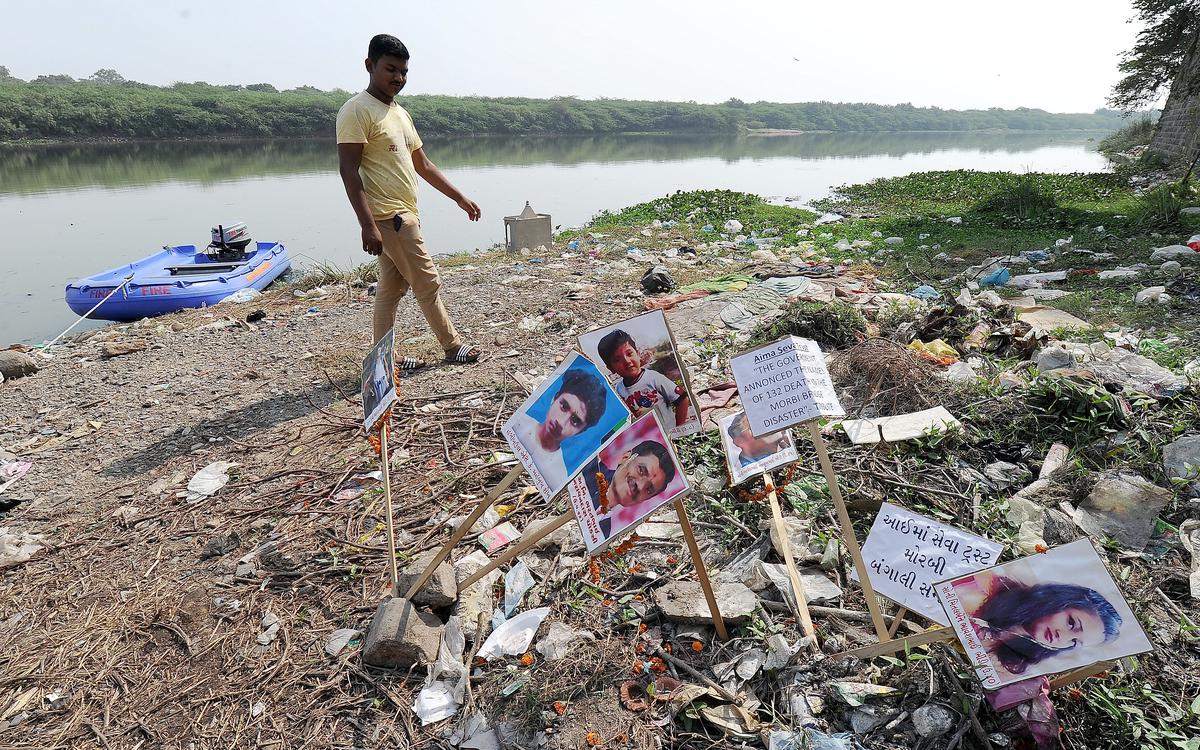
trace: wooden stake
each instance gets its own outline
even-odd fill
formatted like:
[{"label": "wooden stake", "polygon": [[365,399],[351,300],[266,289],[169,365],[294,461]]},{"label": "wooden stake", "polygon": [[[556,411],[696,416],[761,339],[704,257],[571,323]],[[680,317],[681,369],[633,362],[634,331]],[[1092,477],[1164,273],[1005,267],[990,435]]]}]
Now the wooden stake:
[{"label": "wooden stake", "polygon": [[[409,589],[404,598],[411,599],[428,580],[436,569],[446,558],[455,546],[468,532],[473,525],[496,500],[504,492],[515,482],[522,472],[522,467],[518,462],[508,473],[488,494],[454,532],[451,537],[430,562],[420,576]],[[390,504],[389,506],[389,524],[390,522]]]},{"label": "wooden stake", "polygon": [[793,592],[793,607],[800,621],[803,634],[812,637],[814,646],[819,647],[816,643],[816,634],[807,603],[806,595],[795,562],[788,533],[778,499],[775,485],[769,472],[763,475],[768,497],[772,512],[774,528],[779,538],[782,553]]},{"label": "wooden stake", "polygon": [[390,467],[388,457],[388,435],[390,418],[385,418],[382,422],[380,429],[380,443],[381,471],[383,482],[386,512],[386,530],[389,554],[391,578],[391,592],[394,598],[397,594],[397,590],[399,578],[398,572],[396,547],[393,520],[393,509],[390,484]]},{"label": "wooden stake", "polygon": [[727,641],[729,637],[722,617],[697,543],[681,497],[676,497],[673,504],[692,558],[697,577],[703,592],[713,619],[714,628],[718,637],[722,642]]},{"label": "wooden stake", "polygon": [[506,551],[470,576],[458,585],[459,590],[464,590],[497,568],[515,558],[531,547],[543,538],[554,532],[566,523],[574,519],[575,515],[573,509],[560,515],[528,539],[522,540],[511,546]]},{"label": "wooden stake", "polygon": [[823,437],[815,419],[807,423],[810,436],[816,450],[820,464],[837,511],[844,539],[849,549],[855,566],[858,572],[867,606],[878,637],[882,641],[888,641],[888,629],[870,579],[850,517],[839,488]]},{"label": "wooden stake", "polygon": [[900,607],[895,614],[892,624],[888,631],[888,638],[894,638],[902,624],[905,617],[908,614],[908,610],[904,607]]},{"label": "wooden stake", "polygon": [[1074,670],[1055,677],[1050,680],[1050,688],[1055,689],[1071,685],[1097,675],[1103,672],[1110,670],[1116,666],[1116,662],[1107,661]]},{"label": "wooden stake", "polygon": [[942,641],[954,641],[956,637],[954,630],[948,627],[938,627],[910,636],[893,640],[884,639],[879,643],[849,650],[834,656],[839,657],[851,656],[866,660],[880,656],[903,651],[907,648]]}]

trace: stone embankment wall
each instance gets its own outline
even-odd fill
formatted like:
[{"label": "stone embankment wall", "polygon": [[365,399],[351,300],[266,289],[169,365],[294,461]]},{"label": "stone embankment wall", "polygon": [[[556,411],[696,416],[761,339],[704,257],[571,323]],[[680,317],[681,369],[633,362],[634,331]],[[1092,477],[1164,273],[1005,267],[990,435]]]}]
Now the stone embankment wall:
[{"label": "stone embankment wall", "polygon": [[1174,167],[1185,168],[1200,147],[1200,44],[1193,42],[1191,50],[1171,88],[1170,94],[1152,139],[1149,150],[1162,156]]}]

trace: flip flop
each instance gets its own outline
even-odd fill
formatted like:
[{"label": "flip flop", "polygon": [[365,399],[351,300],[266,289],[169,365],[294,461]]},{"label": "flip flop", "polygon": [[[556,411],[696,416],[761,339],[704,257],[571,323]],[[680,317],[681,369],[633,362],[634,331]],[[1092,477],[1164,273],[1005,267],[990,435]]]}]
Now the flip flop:
[{"label": "flip flop", "polygon": [[395,367],[397,373],[404,372],[411,372],[426,367],[427,363],[422,360],[412,357],[407,356],[402,359],[397,361]]},{"label": "flip flop", "polygon": [[451,351],[446,352],[445,362],[453,364],[469,364],[477,362],[482,354],[482,350],[476,347],[470,345],[464,344]]}]

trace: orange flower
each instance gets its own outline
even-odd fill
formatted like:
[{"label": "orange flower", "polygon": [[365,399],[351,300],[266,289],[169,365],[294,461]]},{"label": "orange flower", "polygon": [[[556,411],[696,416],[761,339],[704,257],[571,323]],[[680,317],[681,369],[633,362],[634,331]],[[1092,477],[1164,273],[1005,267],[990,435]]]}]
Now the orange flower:
[{"label": "orange flower", "polygon": [[602,606],[607,607],[614,605],[614,600],[610,598],[606,597],[602,601]]},{"label": "orange flower", "polygon": [[522,665],[527,667],[532,665],[534,662],[534,657],[531,652],[527,652],[520,657],[520,662]]},{"label": "orange flower", "polygon": [[644,663],[640,658],[634,661],[632,666],[634,674],[641,675],[644,671]]},{"label": "orange flower", "polygon": [[635,573],[639,572],[644,568],[639,564],[635,564],[629,568],[629,573]]},{"label": "orange flower", "polygon": [[643,622],[644,623],[640,623],[638,627],[639,633],[644,633],[648,629],[648,625],[647,624]]},{"label": "orange flower", "polygon": [[585,737],[585,741],[589,747],[599,747],[603,741],[600,735],[596,732],[592,731],[587,733]]},{"label": "orange flower", "polygon": [[601,471],[595,474],[600,503],[599,510],[600,514],[606,514],[609,510],[609,501],[608,494],[609,488],[607,479]]},{"label": "orange flower", "polygon": [[1079,700],[1083,698],[1083,693],[1080,689],[1076,687],[1071,687],[1069,693],[1069,698],[1072,700]]},{"label": "orange flower", "polygon": [[639,642],[635,644],[634,649],[636,654],[644,654],[646,647],[645,643]]},{"label": "orange flower", "polygon": [[553,709],[555,713],[559,716],[564,715],[566,710],[566,705],[560,701],[556,701],[553,705]]},{"label": "orange flower", "polygon": [[1048,552],[1048,547],[1043,544],[1036,544],[1035,547],[1035,553],[1044,553]]},{"label": "orange flower", "polygon": [[652,657],[650,661],[650,668],[652,672],[661,673],[665,672],[667,669],[665,662],[659,657]]},{"label": "orange flower", "polygon": [[596,557],[592,557],[589,561],[589,579],[594,583],[599,583],[601,579],[600,570],[600,560]]},{"label": "orange flower", "polygon": [[666,559],[667,564],[674,565],[678,563],[677,557],[673,555],[669,555]]},{"label": "orange flower", "polygon": [[692,641],[691,648],[693,651],[698,653],[703,651],[704,647],[703,643],[699,641]]},{"label": "orange flower", "polygon": [[673,653],[673,648],[672,644],[668,643],[663,645],[663,650],[667,653]]}]

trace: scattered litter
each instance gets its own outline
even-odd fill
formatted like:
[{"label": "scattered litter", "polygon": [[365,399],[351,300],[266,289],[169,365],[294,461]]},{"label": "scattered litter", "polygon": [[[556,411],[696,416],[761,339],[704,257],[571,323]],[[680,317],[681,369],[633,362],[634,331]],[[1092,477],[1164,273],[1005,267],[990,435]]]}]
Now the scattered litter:
[{"label": "scattered litter", "polygon": [[28,533],[6,527],[0,527],[0,569],[15,566],[26,562],[36,553],[45,547],[43,543],[44,539],[42,535]]},{"label": "scattered litter", "polygon": [[511,522],[506,521],[480,534],[478,541],[484,548],[488,554],[492,554],[519,537],[520,533]]},{"label": "scattered litter", "polygon": [[1200,497],[1200,433],[1178,438],[1163,448],[1163,466],[1165,474],[1171,481],[1183,486],[1184,493],[1193,497]]},{"label": "scattered litter", "polygon": [[186,502],[195,503],[214,494],[227,484],[229,480],[228,471],[239,464],[230,462],[218,461],[209,464],[195,474],[188,483],[186,493],[182,493],[186,498]]},{"label": "scattered litter", "polygon": [[938,406],[933,408],[912,413],[872,419],[846,420],[842,422],[842,427],[851,442],[857,445],[878,443],[881,439],[887,442],[895,442],[920,438],[934,431],[946,431],[959,428],[961,423],[944,407]]},{"label": "scattered litter", "polygon": [[534,580],[527,565],[524,561],[518,561],[507,573],[504,578],[505,584],[504,593],[503,614],[507,617],[511,616],[520,603],[524,596],[535,584]]},{"label": "scattered litter", "polygon": [[1158,514],[1173,497],[1170,491],[1155,485],[1139,475],[1132,473],[1108,472],[1099,479],[1088,496],[1075,510],[1073,520],[1088,535],[1099,541],[1111,537],[1124,548],[1139,551],[1143,550],[1153,533]]},{"label": "scattered litter", "polygon": [[0,495],[8,488],[26,475],[33,465],[31,461],[0,459]]},{"label": "scattered litter", "polygon": [[502,656],[518,656],[527,651],[539,626],[550,611],[550,607],[542,607],[517,614],[503,623],[490,634],[479,649],[478,656],[487,660]]},{"label": "scattered litter", "polygon": [[959,360],[958,351],[941,339],[936,339],[929,342],[913,341],[908,347],[925,358],[939,365],[947,366]]},{"label": "scattered litter", "polygon": [[549,625],[546,635],[535,645],[535,650],[548,662],[557,661],[566,657],[570,651],[571,645],[580,640],[595,641],[595,635],[590,631],[573,628],[561,622],[554,622]]},{"label": "scattered litter", "polygon": [[325,648],[325,652],[330,656],[336,658],[346,647],[359,640],[362,634],[360,630],[344,628],[333,631],[326,643]]},{"label": "scattered litter", "polygon": [[231,303],[235,304],[253,301],[263,296],[261,292],[255,289],[247,287],[239,290],[219,302],[218,304]]},{"label": "scattered litter", "polygon": [[895,688],[867,683],[840,681],[832,684],[835,694],[851,707],[857,707],[865,705],[866,701],[871,698],[886,696],[900,692]]},{"label": "scattered litter", "polygon": [[930,285],[921,285],[909,292],[909,295],[918,299],[926,301],[932,301],[940,298],[940,293]]},{"label": "scattered litter", "polygon": [[1052,307],[1037,306],[1035,307],[1027,308],[1018,314],[1018,319],[1028,324],[1036,331],[1049,332],[1057,328],[1068,328],[1091,329],[1091,324],[1069,313]]},{"label": "scattered litter", "polygon": [[641,285],[644,291],[649,294],[657,294],[669,292],[677,287],[677,283],[666,266],[660,265],[656,265],[645,273],[641,279]]},{"label": "scattered litter", "polygon": [[1200,600],[1200,520],[1190,519],[1180,525],[1180,538],[1183,545],[1190,554],[1192,559],[1192,568],[1189,579],[1190,596],[1194,599]]}]

